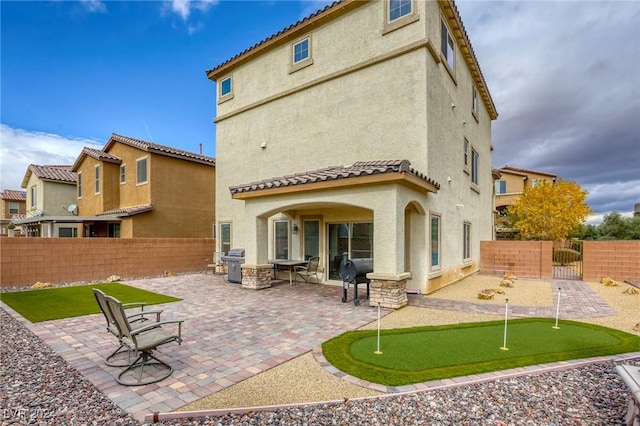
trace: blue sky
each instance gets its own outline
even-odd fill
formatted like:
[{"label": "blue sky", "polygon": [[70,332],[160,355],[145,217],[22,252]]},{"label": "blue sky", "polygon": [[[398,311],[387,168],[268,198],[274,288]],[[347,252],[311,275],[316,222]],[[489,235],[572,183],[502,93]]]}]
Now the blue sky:
[{"label": "blue sky", "polygon": [[[19,189],[28,164],[72,164],[84,146],[101,148],[113,132],[198,153],[200,143],[204,154],[215,156],[215,84],[207,79],[204,72],[324,6],[327,1],[93,1],[0,2],[1,32],[0,189]],[[589,190],[594,223],[609,211],[631,212],[640,199],[640,37],[637,27],[640,20],[640,1],[609,1],[583,2],[457,1],[457,5],[500,115],[493,125],[493,167],[511,166],[552,172]]]}]

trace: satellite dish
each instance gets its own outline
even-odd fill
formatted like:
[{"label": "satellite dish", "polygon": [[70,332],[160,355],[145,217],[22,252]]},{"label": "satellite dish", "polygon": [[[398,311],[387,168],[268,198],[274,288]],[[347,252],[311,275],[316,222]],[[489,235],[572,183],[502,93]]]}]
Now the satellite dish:
[{"label": "satellite dish", "polygon": [[75,215],[77,215],[77,205],[75,204],[71,204],[67,207],[67,211],[72,214]]},{"label": "satellite dish", "polygon": [[38,209],[37,209],[33,211],[32,214],[33,217],[38,217],[42,215],[42,211]]}]

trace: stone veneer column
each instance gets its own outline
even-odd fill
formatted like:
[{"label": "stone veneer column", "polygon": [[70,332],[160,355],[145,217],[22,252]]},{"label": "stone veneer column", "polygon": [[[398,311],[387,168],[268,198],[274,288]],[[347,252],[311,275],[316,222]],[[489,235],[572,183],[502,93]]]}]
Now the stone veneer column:
[{"label": "stone veneer column", "polygon": [[406,285],[407,281],[411,276],[410,272],[398,275],[391,275],[375,273],[371,273],[366,275],[370,280],[370,295],[369,302],[370,306],[377,307],[379,302],[381,308],[398,309],[407,305],[408,301],[406,290]]},{"label": "stone veneer column", "polygon": [[255,265],[242,264],[242,287],[248,289],[257,290],[271,287],[271,280],[273,268],[271,264]]}]

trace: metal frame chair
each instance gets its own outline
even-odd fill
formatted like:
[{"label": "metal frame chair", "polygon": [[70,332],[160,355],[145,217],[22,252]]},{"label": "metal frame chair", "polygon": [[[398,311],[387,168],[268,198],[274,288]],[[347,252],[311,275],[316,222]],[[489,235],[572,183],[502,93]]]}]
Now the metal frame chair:
[{"label": "metal frame chair", "polygon": [[[105,357],[105,364],[114,367],[125,367],[129,365],[128,360],[120,361],[116,360],[117,357],[126,351],[128,352],[128,348],[122,343],[120,333],[115,323],[115,320],[109,308],[105,298],[107,295],[101,290],[94,288],[93,290],[94,296],[107,323],[106,327],[107,331],[113,335],[118,339],[120,346],[109,355]],[[139,328],[154,323],[160,322],[161,310],[144,311],[145,302],[135,302],[123,304],[124,309],[140,308],[140,312],[127,315],[127,317],[134,328]]]},{"label": "metal frame chair", "polygon": [[[124,307],[117,299],[109,296],[104,296],[121,336],[121,341],[129,350],[129,354],[135,353],[136,359],[115,378],[118,383],[127,386],[139,386],[158,382],[170,376],[173,371],[173,367],[154,356],[153,351],[161,345],[172,342],[182,343],[181,332],[183,320],[156,322],[136,328],[132,327],[126,315]],[[177,325],[177,333],[170,332],[162,327],[171,324]],[[147,373],[145,376],[145,368]]]},{"label": "metal frame chair", "polygon": [[295,266],[295,274],[296,276],[300,275],[305,282],[310,282],[311,276],[315,276],[316,283],[319,283],[319,278],[317,273],[318,271],[320,257],[310,257],[307,266]]}]

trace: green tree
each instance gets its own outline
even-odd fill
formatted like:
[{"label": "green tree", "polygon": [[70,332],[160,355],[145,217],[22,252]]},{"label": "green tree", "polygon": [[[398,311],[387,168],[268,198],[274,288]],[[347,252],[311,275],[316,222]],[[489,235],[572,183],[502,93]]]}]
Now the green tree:
[{"label": "green tree", "polygon": [[514,227],[519,230],[522,239],[531,240],[542,240],[561,241],[566,239],[572,230],[585,221],[591,210],[586,203],[587,191],[582,189],[576,182],[567,182],[560,179],[554,183],[543,181],[532,187],[527,187],[519,198],[509,209],[509,213],[516,217]]},{"label": "green tree", "polygon": [[629,240],[640,239],[640,216],[636,216],[628,218],[622,217],[619,212],[612,212],[611,214],[605,215],[602,223],[598,227],[599,239],[604,240]]}]

